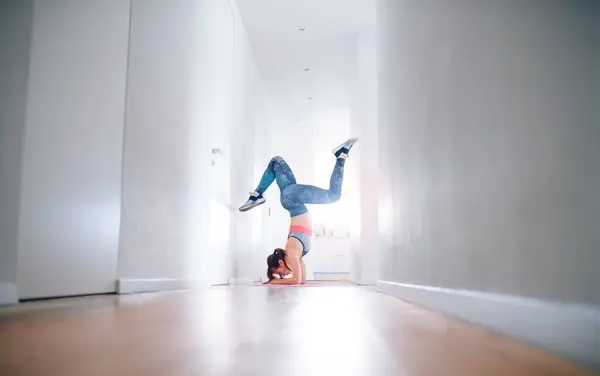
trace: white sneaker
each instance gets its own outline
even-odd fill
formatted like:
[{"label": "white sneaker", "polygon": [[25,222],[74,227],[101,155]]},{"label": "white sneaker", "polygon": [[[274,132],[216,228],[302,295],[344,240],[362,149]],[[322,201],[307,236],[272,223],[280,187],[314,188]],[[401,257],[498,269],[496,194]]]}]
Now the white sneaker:
[{"label": "white sneaker", "polygon": [[254,196],[254,192],[250,192],[250,196],[246,203],[239,208],[239,211],[244,212],[249,210],[257,206],[264,204],[266,201],[262,194],[257,196]]},{"label": "white sneaker", "polygon": [[349,139],[343,143],[332,150],[332,153],[338,158],[346,158],[349,156],[349,152],[350,150],[353,146],[359,139],[358,137],[354,137]]}]

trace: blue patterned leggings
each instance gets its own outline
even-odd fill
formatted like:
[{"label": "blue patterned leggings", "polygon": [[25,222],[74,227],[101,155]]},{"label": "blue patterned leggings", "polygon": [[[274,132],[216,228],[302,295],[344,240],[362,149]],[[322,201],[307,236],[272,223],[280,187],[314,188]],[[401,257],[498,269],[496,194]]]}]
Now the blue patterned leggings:
[{"label": "blue patterned leggings", "polygon": [[330,186],[328,190],[309,185],[297,184],[295,177],[291,169],[287,163],[283,158],[277,156],[272,158],[268,165],[256,190],[257,193],[262,194],[267,190],[275,179],[280,190],[280,201],[283,207],[289,211],[291,218],[308,212],[305,204],[327,204],[337,202],[341,197],[341,190],[343,178],[345,159],[337,158],[330,180]]}]

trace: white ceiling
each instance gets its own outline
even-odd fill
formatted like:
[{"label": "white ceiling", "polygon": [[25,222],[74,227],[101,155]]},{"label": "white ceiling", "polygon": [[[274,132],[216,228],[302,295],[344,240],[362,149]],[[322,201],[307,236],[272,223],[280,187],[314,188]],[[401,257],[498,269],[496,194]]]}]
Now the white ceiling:
[{"label": "white ceiling", "polygon": [[[355,77],[357,38],[360,30],[373,24],[374,18],[375,0],[237,0],[244,24],[253,47],[256,59],[275,108],[279,114],[285,114],[290,121],[297,122],[306,119],[310,113],[327,108],[341,108],[349,106],[350,93]],[[310,68],[310,72],[305,72],[304,68]],[[300,26],[307,30],[299,31]]]},{"label": "white ceiling", "polygon": [[[290,42],[296,39],[315,39],[319,40],[325,38],[338,37],[350,34],[374,21],[367,16],[373,11],[375,0],[237,0],[246,27],[251,36],[260,39],[282,39]],[[308,32],[303,35],[297,34],[297,27],[305,27]]]}]

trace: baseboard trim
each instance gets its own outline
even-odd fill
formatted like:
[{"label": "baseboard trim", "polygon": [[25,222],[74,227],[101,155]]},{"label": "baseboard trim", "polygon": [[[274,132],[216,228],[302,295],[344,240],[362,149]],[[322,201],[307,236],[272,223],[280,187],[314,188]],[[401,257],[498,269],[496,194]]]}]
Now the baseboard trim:
[{"label": "baseboard trim", "polygon": [[168,291],[175,290],[187,290],[193,288],[193,281],[184,279],[119,279],[117,282],[117,294],[124,294],[148,292]]},{"label": "baseboard trim", "polygon": [[19,300],[18,299],[17,289],[15,283],[4,282],[0,282],[0,306],[7,305],[11,305],[18,304]]},{"label": "baseboard trim", "polygon": [[252,278],[236,278],[230,277],[232,278],[228,278],[228,285],[252,285],[255,281],[254,282]]},{"label": "baseboard trim", "polygon": [[591,369],[600,370],[600,306],[577,304],[568,304],[507,295],[398,283],[379,280],[377,289],[381,292],[482,326],[490,330],[566,357]]}]

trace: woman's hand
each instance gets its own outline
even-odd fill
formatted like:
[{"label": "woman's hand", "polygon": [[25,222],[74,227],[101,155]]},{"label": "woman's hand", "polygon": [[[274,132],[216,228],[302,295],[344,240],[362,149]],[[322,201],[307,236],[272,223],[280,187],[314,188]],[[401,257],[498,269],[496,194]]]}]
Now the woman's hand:
[{"label": "woman's hand", "polygon": [[278,285],[292,285],[299,284],[294,277],[290,277],[292,278],[274,279],[267,283],[269,284]]}]

